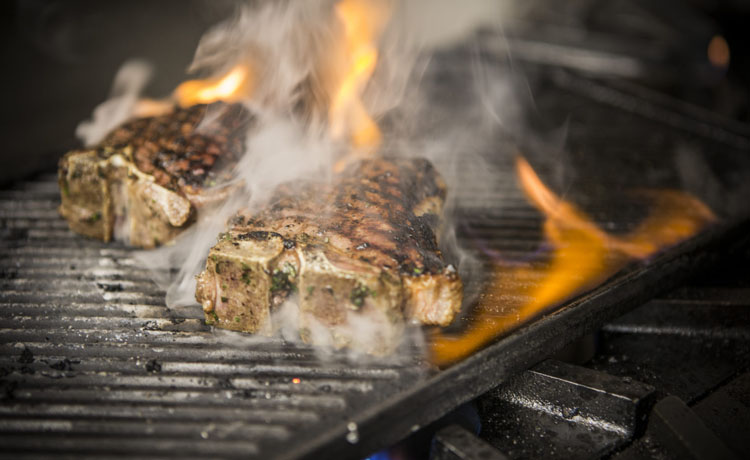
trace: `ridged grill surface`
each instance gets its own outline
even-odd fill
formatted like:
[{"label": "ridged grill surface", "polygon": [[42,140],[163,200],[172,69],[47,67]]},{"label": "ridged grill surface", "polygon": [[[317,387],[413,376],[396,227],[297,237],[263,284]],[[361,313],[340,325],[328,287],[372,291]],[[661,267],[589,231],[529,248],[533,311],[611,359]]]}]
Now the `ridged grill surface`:
[{"label": "ridged grill surface", "polygon": [[[35,456],[105,457],[127,455],[140,458],[294,458],[321,452],[355,452],[362,457],[396,439],[379,439],[384,430],[404,433],[453,409],[461,401],[493,386],[512,369],[534,362],[550,351],[546,333],[522,340],[520,349],[513,336],[445,371],[435,371],[417,351],[387,362],[354,360],[335,354],[323,360],[315,349],[274,339],[253,339],[248,335],[213,329],[205,324],[199,307],[174,313],[164,305],[164,293],[151,280],[149,272],[126,246],[106,244],[74,234],[57,212],[59,194],[55,178],[49,174],[0,192],[0,286],[0,444],[10,457]],[[516,183],[512,159],[505,159],[490,169],[464,167],[451,189],[457,200],[457,234],[466,254],[488,265],[498,255],[504,260],[530,261],[544,249],[541,215],[525,200]],[[609,231],[625,231],[637,222],[640,206],[619,206],[617,223],[589,209],[597,223]],[[575,311],[547,322],[561,334],[572,335],[572,324],[603,321],[602,307],[590,308],[592,317],[576,320]],[[465,279],[469,299],[481,288],[482,263],[475,279]],[[499,361],[489,372],[483,364],[490,356]],[[355,419],[363,422],[358,431]]]},{"label": "ridged grill surface", "polygon": [[[437,373],[418,351],[386,362],[353,362],[342,353],[322,359],[316,349],[275,339],[251,339],[248,335],[213,329],[205,324],[199,307],[177,313],[164,306],[165,293],[151,279],[151,273],[135,257],[132,250],[117,243],[106,244],[72,233],[58,213],[59,192],[55,176],[47,175],[0,192],[0,221],[3,225],[0,246],[0,306],[4,313],[0,318],[0,443],[14,457],[27,454],[87,456],[128,455],[140,457],[241,457],[278,458],[306,454],[305,446],[337,425],[355,443],[357,432],[348,429],[355,415],[378,409],[379,404]],[[448,171],[461,174],[463,186],[451,188],[461,210],[458,238],[477,243],[465,245],[465,252],[489,263],[482,253],[501,251],[505,257],[521,257],[538,249],[541,237],[541,215],[527,203],[516,185],[511,161],[494,170]],[[482,283],[467,283],[469,297]],[[471,183],[481,174],[478,183],[498,185],[488,189]]]},{"label": "ridged grill surface", "polygon": [[164,305],[164,293],[150,280],[149,272],[135,261],[130,250],[116,244],[104,244],[72,233],[58,215],[59,193],[54,176],[45,176],[0,192],[0,220],[3,224],[0,248],[0,309],[0,445],[5,456],[38,455],[103,456],[127,454],[138,457],[281,457],[336,424],[347,424],[353,412],[374,406],[382,399],[424,377],[427,368],[402,355],[397,363],[353,363],[341,355],[321,359],[312,348],[271,339],[250,340],[244,335],[215,330],[205,325],[198,306],[192,315],[176,314]]}]

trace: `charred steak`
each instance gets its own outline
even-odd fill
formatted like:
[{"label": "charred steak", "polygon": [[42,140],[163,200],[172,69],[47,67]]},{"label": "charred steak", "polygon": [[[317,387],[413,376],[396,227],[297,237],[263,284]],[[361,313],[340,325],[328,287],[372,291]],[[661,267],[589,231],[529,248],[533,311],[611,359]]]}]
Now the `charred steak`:
[{"label": "charred steak", "polygon": [[165,115],[137,119],[126,123],[112,132],[95,148],[68,152],[59,162],[59,182],[61,193],[60,213],[68,222],[71,229],[79,233],[106,241],[116,238],[135,246],[150,248],[170,240],[188,226],[202,205],[224,199],[228,189],[221,184],[228,179],[226,172],[243,151],[245,135],[253,117],[242,106],[217,103],[176,109]]},{"label": "charred steak", "polygon": [[400,341],[406,322],[440,325],[449,324],[461,306],[462,284],[454,268],[446,264],[437,246],[435,230],[446,193],[445,184],[430,162],[422,159],[371,159],[356,162],[328,183],[309,181],[278,186],[267,206],[257,213],[241,211],[234,217],[230,229],[209,252],[206,268],[198,277],[196,297],[203,306],[207,322],[223,328],[251,332],[269,333],[277,328],[290,326],[289,314],[274,315],[289,296],[296,297],[298,308],[291,319],[304,341],[351,347],[378,354],[391,352]]}]

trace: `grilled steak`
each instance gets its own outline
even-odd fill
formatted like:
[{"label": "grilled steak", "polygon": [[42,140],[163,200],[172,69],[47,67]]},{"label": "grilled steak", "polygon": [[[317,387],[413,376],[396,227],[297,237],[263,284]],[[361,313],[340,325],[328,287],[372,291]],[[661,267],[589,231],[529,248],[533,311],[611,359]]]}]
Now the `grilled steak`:
[{"label": "grilled steak", "polygon": [[309,181],[280,185],[261,212],[240,211],[233,219],[230,229],[209,252],[206,268],[199,276],[196,297],[203,306],[207,322],[225,328],[242,331],[268,333],[281,326],[272,314],[290,295],[296,296],[299,309],[295,320],[304,341],[352,347],[376,354],[389,353],[398,344],[407,321],[425,324],[448,325],[459,310],[462,298],[462,284],[454,268],[445,263],[437,246],[435,230],[446,192],[445,185],[432,164],[425,160],[370,159],[353,164],[330,183]]},{"label": "grilled steak", "polygon": [[150,248],[170,240],[194,221],[196,211],[206,204],[226,198],[227,188],[221,184],[228,179],[227,166],[236,161],[243,150],[245,136],[253,117],[241,106],[218,103],[176,109],[165,115],[133,120],[114,130],[95,148],[68,152],[59,162],[59,182],[62,198],[60,211],[74,231],[106,241],[116,238],[135,246]]}]

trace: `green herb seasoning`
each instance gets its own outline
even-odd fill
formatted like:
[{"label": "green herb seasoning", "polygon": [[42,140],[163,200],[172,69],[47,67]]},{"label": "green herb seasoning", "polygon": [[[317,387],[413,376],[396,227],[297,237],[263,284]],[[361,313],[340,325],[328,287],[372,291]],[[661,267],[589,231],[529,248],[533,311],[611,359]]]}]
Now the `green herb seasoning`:
[{"label": "green herb seasoning", "polygon": [[271,292],[284,291],[296,291],[297,287],[293,282],[297,275],[297,272],[294,266],[290,263],[286,262],[281,269],[275,269],[272,274],[271,279]]},{"label": "green herb seasoning", "polygon": [[366,286],[360,284],[351,291],[350,298],[351,303],[358,308],[363,307],[364,303],[367,296],[373,295],[373,291],[372,291]]},{"label": "green herb seasoning", "polygon": [[209,312],[207,317],[206,319],[206,323],[210,325],[213,324],[217,323],[219,321],[219,317],[215,311],[210,311],[212,312]]},{"label": "green herb seasoning", "polygon": [[242,272],[241,279],[245,285],[250,285],[251,281],[251,277],[252,271],[250,266],[244,262],[239,263],[241,264]]}]

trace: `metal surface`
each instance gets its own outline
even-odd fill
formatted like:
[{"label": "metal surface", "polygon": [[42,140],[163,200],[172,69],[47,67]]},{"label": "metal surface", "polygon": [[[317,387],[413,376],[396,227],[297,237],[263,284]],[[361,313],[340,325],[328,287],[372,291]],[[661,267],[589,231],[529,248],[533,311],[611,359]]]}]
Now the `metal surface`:
[{"label": "metal surface", "polygon": [[[655,459],[666,460],[681,458],[746,458],[750,450],[747,433],[750,428],[750,375],[747,371],[750,361],[750,298],[747,294],[750,254],[748,244],[722,259],[719,270],[705,273],[686,284],[645,304],[605,325],[599,333],[590,336],[598,345],[593,357],[585,358],[577,365],[550,360],[524,372],[479,398],[481,430],[479,437],[465,431],[460,438],[461,445],[471,446],[481,441],[489,443],[496,452],[509,458]],[[463,459],[481,459],[465,448]]]},{"label": "metal surface", "polygon": [[[342,356],[320,361],[312,349],[275,341],[249,342],[236,334],[215,332],[202,323],[198,309],[193,317],[179,317],[163,306],[163,294],[149,281],[147,270],[138,266],[127,249],[86,239],[70,232],[56,213],[57,186],[50,176],[0,193],[0,209],[4,223],[1,306],[6,312],[0,329],[2,378],[0,439],[6,452],[88,454],[96,456],[119,453],[160,456],[262,456],[270,452],[279,457],[333,455],[340,458],[364,456],[485,391],[629,305],[647,295],[671,275],[682,276],[700,259],[668,254],[607,284],[605,297],[595,291],[453,367],[434,375],[420,364],[406,359],[401,364],[352,366]],[[714,237],[706,235],[674,253],[699,249]]]},{"label": "metal surface", "polygon": [[[750,313],[747,309],[750,304],[745,287],[687,285],[656,299],[604,326],[600,335],[600,352],[589,364],[594,369],[623,377],[627,376],[656,387],[659,399],[671,394],[690,404],[694,404],[707,394],[731,379],[750,364]],[[747,273],[747,267],[741,267],[732,276],[724,279],[737,279]]]},{"label": "metal surface", "polygon": [[[733,240],[739,236],[735,232],[707,233],[656,259],[646,266],[639,267],[611,280],[607,283],[550,314],[517,331],[461,362],[419,383],[405,391],[391,396],[376,408],[361,412],[356,419],[364,448],[359,453],[372,452],[379,446],[388,445],[407,433],[427,424],[449,410],[488,391],[514,374],[538,362],[584,334],[595,330],[597,326],[619,315],[659,293],[672,287],[697,269],[708,265],[716,255],[712,242]],[[310,458],[331,458],[342,455],[351,449],[334,436],[330,438],[320,438],[315,449],[311,451]],[[747,232],[746,226],[737,232]],[[373,442],[373,447],[368,447],[369,442]]]},{"label": "metal surface", "polygon": [[595,458],[604,456],[625,443],[634,435],[639,422],[651,407],[654,391],[653,387],[628,379],[623,379],[581,367],[554,361],[545,361],[511,380],[508,384],[482,398],[482,419],[487,420],[482,436],[512,458],[528,457],[535,458]]},{"label": "metal surface", "polygon": [[51,176],[0,193],[0,215],[3,221],[0,307],[4,311],[0,324],[0,443],[3,453],[18,458],[21,453],[90,455],[129,454],[136,456],[193,457],[262,457],[265,452],[282,453],[290,444],[305,443],[332,424],[346,424],[352,412],[374,405],[386,395],[402,390],[419,379],[424,369],[407,360],[398,364],[351,364],[340,356],[321,361],[312,349],[269,340],[250,342],[235,334],[215,332],[203,324],[199,308],[193,317],[182,317],[164,307],[164,294],[149,279],[147,271],[137,265],[128,249],[83,238],[70,232],[57,214],[58,186]]},{"label": "metal surface", "polygon": [[706,459],[738,459],[720,439],[710,430],[706,426],[694,412],[678,398],[674,396],[670,396],[661,400],[653,409],[650,419],[650,428],[661,441],[664,447],[681,458]]},{"label": "metal surface", "polygon": [[743,458],[750,456],[750,443],[747,438],[747,433],[750,426],[750,372],[745,372],[692,407],[693,411],[712,432],[719,436],[724,444],[732,447],[738,457]]},{"label": "metal surface", "polygon": [[[58,190],[52,175],[0,192],[0,217],[3,221],[0,306],[4,311],[0,333],[0,366],[2,370],[0,445],[15,458],[23,453],[103,456],[119,454],[160,457],[362,458],[400,439],[539,362],[578,337],[673,286],[714,261],[726,245],[747,234],[748,224],[729,220],[643,263],[633,264],[601,286],[526,325],[446,370],[436,371],[417,358],[402,355],[397,363],[352,363],[338,354],[321,361],[313,349],[271,340],[257,341],[244,336],[213,330],[203,324],[199,308],[185,318],[165,308],[162,293],[124,247],[103,244],[74,235],[57,215]],[[511,257],[527,255],[539,249],[541,216],[526,203],[515,185],[510,155],[497,171],[464,170],[462,194],[469,198],[462,235]],[[472,187],[477,174],[492,174],[501,187],[490,192]],[[618,136],[628,137],[654,120],[643,120]],[[575,129],[571,129],[571,142],[583,142]],[[634,222],[626,218],[620,222],[626,228]],[[485,212],[490,201],[498,211]]]},{"label": "metal surface", "polygon": [[505,460],[508,458],[498,451],[492,446],[458,425],[451,425],[442,429],[436,434],[434,446],[431,455],[431,460],[471,460],[475,459],[496,460]]},{"label": "metal surface", "polygon": [[482,397],[483,438],[511,458],[579,458],[583,459],[603,457],[629,441],[653,402],[654,391],[653,387],[628,379],[623,379],[581,367],[554,361],[546,361],[512,379],[509,383]]}]

